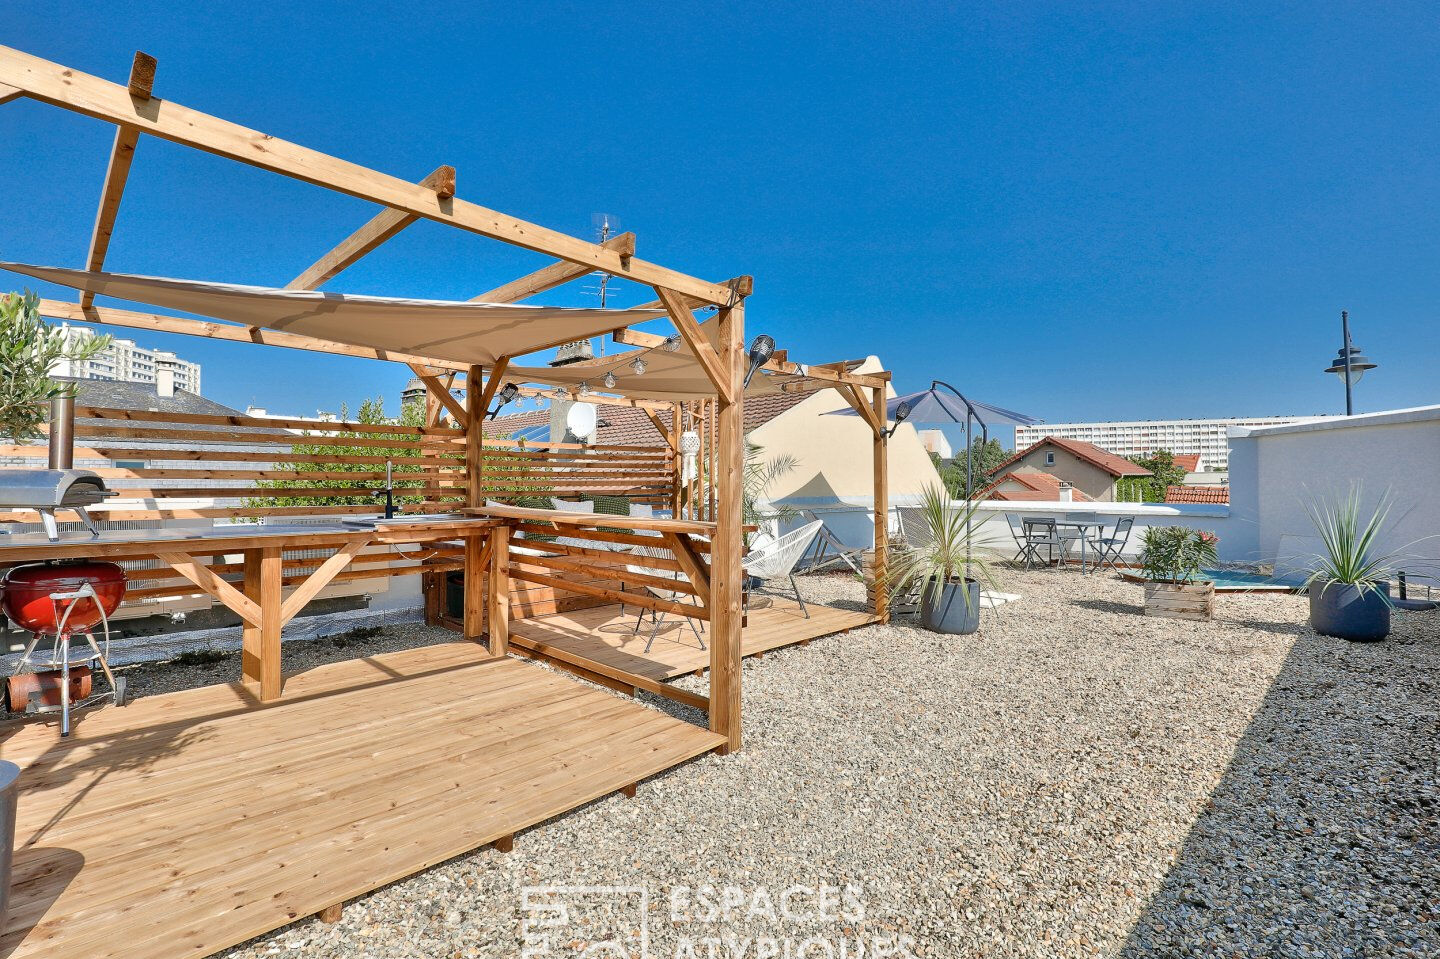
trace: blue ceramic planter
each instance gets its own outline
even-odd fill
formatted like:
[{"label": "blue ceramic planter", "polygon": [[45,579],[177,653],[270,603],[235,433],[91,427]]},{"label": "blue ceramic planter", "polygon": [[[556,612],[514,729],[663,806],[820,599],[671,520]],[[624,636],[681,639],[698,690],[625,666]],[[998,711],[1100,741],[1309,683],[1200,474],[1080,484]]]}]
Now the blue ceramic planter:
[{"label": "blue ceramic planter", "polygon": [[1309,588],[1310,624],[1320,634],[1360,642],[1379,641],[1387,636],[1391,628],[1391,605],[1389,595],[1390,583],[1376,583],[1374,589],[1363,590],[1353,585],[1330,582],[1325,584],[1316,583]]}]

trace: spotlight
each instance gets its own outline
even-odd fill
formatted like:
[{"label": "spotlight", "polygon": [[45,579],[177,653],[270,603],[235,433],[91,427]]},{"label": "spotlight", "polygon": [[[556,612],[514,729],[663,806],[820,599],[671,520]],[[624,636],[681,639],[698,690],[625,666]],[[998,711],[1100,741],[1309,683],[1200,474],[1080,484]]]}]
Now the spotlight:
[{"label": "spotlight", "polygon": [[744,387],[748,387],[756,371],[771,359],[774,353],[774,339],[767,334],[759,334],[752,342],[749,352],[749,366],[743,382]]}]

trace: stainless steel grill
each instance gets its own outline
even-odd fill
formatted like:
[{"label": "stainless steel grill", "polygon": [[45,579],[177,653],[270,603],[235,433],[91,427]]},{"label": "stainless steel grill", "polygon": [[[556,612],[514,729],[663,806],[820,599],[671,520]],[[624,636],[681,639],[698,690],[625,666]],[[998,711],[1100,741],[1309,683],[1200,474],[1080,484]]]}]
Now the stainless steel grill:
[{"label": "stainless steel grill", "polygon": [[98,528],[88,512],[87,507],[99,504],[107,497],[118,494],[106,487],[100,476],[90,470],[70,469],[0,469],[0,508],[34,510],[38,512],[47,535],[52,542],[59,539],[56,510],[63,509],[73,511],[94,536],[99,536]]}]

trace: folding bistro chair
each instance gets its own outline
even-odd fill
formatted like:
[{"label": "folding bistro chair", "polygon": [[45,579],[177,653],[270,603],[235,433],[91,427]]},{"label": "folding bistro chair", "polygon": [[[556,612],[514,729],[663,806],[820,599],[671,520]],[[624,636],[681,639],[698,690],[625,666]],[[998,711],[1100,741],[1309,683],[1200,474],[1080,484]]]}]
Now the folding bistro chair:
[{"label": "folding bistro chair", "polygon": [[811,523],[818,522],[822,524],[811,546],[801,558],[800,564],[807,571],[819,570],[837,562],[843,562],[858,575],[862,575],[862,570],[855,558],[863,553],[863,549],[850,549],[810,510],[799,510],[800,517]]},{"label": "folding bistro chair", "polygon": [[[1068,561],[1069,539],[1060,535],[1056,520],[1052,518],[1027,518],[1022,521],[1027,569],[1032,568],[1032,562],[1048,565],[1054,562],[1057,554],[1062,565]],[[1049,557],[1042,561],[1039,552],[1041,548],[1046,548]]]},{"label": "folding bistro chair", "polygon": [[1118,562],[1122,557],[1123,551],[1128,544],[1134,522],[1133,517],[1125,517],[1118,520],[1115,528],[1111,534],[1092,541],[1097,550],[1096,569],[1103,569],[1106,565],[1118,570]]}]

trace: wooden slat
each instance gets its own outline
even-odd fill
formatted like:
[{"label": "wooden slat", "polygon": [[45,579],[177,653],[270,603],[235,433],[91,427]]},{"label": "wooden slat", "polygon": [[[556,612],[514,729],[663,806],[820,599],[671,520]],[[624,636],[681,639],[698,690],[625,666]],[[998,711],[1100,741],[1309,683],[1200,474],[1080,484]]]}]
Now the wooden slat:
[{"label": "wooden slat", "polygon": [[553,524],[559,527],[593,528],[600,526],[632,530],[680,533],[690,535],[713,535],[716,524],[674,519],[635,517],[590,513],[575,513],[510,506],[479,506],[461,510],[468,514],[540,524]]},{"label": "wooden slat", "polygon": [[391,434],[395,435],[458,438],[463,439],[465,431],[449,428],[421,427],[393,424],[372,424],[352,422],[332,422],[298,419],[254,417],[237,414],[233,415],[200,414],[164,411],[121,409],[87,406],[76,406],[76,420],[91,419],[119,420],[198,425],[207,425],[269,429],[302,429],[319,433],[334,432]]},{"label": "wooden slat", "polygon": [[23,91],[7,84],[0,83],[0,106],[25,95]]},{"label": "wooden slat", "polygon": [[[690,595],[698,595],[698,587],[687,581],[635,572],[623,567],[603,567],[583,559],[546,556],[525,556],[516,560],[516,565],[529,565],[567,572],[586,573],[611,579],[637,587],[652,587]],[[645,566],[648,559],[636,556],[634,565]]]},{"label": "wooden slat", "polygon": [[663,600],[647,594],[622,592],[576,581],[569,581],[527,571],[512,564],[509,570],[510,578],[532,583],[594,596],[616,602],[698,619],[707,619],[707,611],[700,607]]}]

